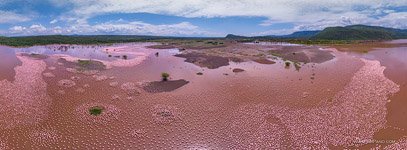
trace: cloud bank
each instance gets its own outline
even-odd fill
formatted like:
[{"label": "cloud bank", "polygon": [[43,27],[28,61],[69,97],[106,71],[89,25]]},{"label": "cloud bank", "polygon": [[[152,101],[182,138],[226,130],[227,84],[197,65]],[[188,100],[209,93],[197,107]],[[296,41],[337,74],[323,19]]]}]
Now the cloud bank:
[{"label": "cloud bank", "polygon": [[[118,22],[104,22],[92,25],[87,21],[94,17],[109,14],[147,13],[192,18],[213,18],[236,17],[262,17],[266,19],[256,24],[257,26],[266,27],[281,23],[291,23],[294,27],[261,32],[261,34],[267,34],[272,33],[281,34],[295,31],[308,30],[320,30],[329,26],[342,26],[354,24],[364,24],[407,29],[407,0],[344,0],[338,1],[322,0],[256,0],[177,0],[87,0],[47,0],[52,4],[60,8],[70,8],[59,16],[47,22],[50,24],[64,23],[66,26],[47,27],[50,28],[56,28],[62,33],[92,33],[141,34],[187,35],[200,34],[212,34],[209,32],[205,31],[198,26],[188,22],[180,22],[172,24],[150,24],[140,21]],[[0,20],[0,23],[19,22],[27,22],[31,19],[19,14],[0,10],[0,15],[8,17]],[[34,31],[29,27],[22,27],[16,26],[9,29],[15,34],[21,29],[28,32],[19,32],[22,33],[35,33],[44,31]],[[54,29],[45,29],[48,31]]]}]

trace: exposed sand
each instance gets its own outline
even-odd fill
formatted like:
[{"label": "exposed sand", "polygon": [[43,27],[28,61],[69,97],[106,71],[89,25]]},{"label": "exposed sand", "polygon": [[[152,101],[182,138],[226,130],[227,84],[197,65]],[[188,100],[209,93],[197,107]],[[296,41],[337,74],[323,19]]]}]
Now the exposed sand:
[{"label": "exposed sand", "polygon": [[17,57],[22,63],[22,65],[15,68],[16,75],[15,77],[15,81],[11,82],[4,80],[0,81],[0,128],[11,128],[20,126],[25,125],[29,125],[38,123],[46,119],[48,114],[48,107],[51,103],[51,98],[47,95],[47,91],[46,89],[47,85],[42,77],[42,73],[46,68],[46,64],[41,60],[37,60],[26,56],[22,56],[18,54]]},{"label": "exposed sand", "polygon": [[310,63],[322,63],[330,60],[334,58],[334,55],[329,52],[331,51],[326,51],[316,46],[285,46],[280,48],[276,50],[272,50],[268,52],[272,54],[272,55],[288,60],[295,62]]}]

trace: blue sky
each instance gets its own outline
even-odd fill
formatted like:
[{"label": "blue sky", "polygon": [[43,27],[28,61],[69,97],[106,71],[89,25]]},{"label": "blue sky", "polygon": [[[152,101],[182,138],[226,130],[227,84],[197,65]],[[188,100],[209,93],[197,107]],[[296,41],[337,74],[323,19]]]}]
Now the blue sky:
[{"label": "blue sky", "polygon": [[0,0],[0,35],[9,36],[60,34],[68,35],[75,34],[85,34],[89,35],[102,34],[160,35],[181,36],[224,36],[229,33],[248,36],[261,35],[274,35],[289,34],[296,31],[311,30],[320,30],[329,26],[342,26],[358,24],[374,25],[407,29],[407,0],[344,0],[340,1],[320,0],[226,0],[135,0],[20,0]]}]

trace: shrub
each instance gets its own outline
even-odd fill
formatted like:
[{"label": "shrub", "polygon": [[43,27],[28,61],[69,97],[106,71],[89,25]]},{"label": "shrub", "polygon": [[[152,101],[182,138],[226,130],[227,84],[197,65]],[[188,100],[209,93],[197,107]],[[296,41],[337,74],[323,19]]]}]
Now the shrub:
[{"label": "shrub", "polygon": [[90,65],[92,63],[91,60],[78,60],[78,64],[83,67]]},{"label": "shrub", "polygon": [[287,61],[285,63],[286,68],[287,67],[289,67],[291,63]]},{"label": "shrub", "polygon": [[168,81],[168,79],[170,75],[168,73],[164,72],[161,74],[161,76],[163,81]]},{"label": "shrub", "polygon": [[98,106],[95,106],[91,108],[90,107],[89,112],[90,114],[96,116],[100,115],[103,111],[103,108]]}]

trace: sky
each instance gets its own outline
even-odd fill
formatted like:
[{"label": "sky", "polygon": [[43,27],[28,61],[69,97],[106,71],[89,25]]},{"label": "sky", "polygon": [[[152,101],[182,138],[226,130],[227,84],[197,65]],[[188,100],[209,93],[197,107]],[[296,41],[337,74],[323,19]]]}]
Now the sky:
[{"label": "sky", "polygon": [[268,35],[283,35],[298,31],[313,30],[320,30],[330,26],[342,26],[360,24],[407,29],[407,0],[0,0],[0,36],[54,35],[56,34],[65,35],[147,35],[170,36],[203,37],[222,37],[228,34],[233,34],[249,36]]}]

